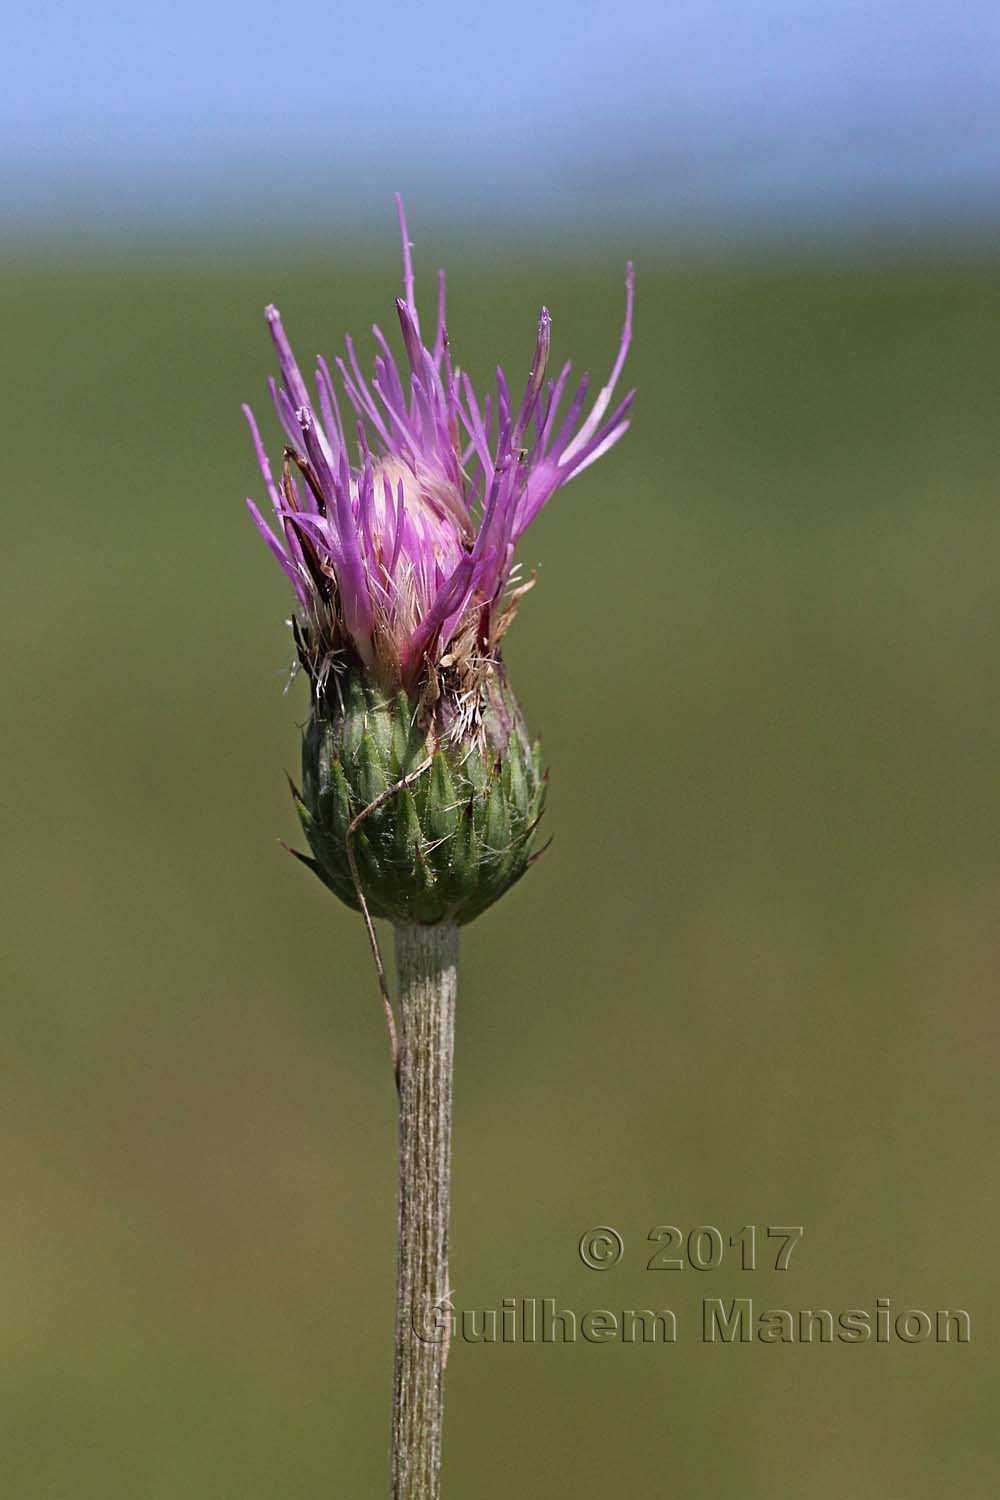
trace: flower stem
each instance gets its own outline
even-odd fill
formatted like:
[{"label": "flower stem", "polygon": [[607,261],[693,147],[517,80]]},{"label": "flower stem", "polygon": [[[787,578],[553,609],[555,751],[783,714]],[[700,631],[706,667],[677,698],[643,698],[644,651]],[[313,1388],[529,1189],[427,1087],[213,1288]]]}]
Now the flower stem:
[{"label": "flower stem", "polygon": [[400,1015],[399,1234],[392,1434],[392,1500],[439,1500],[444,1366],[447,1355],[448,1247],[454,1018],[457,975],[458,928],[447,923],[432,926],[398,925],[395,930]]}]

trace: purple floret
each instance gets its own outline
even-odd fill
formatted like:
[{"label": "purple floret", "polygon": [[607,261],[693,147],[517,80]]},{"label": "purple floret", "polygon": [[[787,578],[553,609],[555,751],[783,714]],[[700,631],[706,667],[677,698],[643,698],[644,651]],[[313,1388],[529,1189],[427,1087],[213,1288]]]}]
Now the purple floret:
[{"label": "purple floret", "polygon": [[244,407],[276,527],[271,529],[251,499],[250,514],[295,589],[303,635],[319,636],[333,652],[353,652],[365,668],[410,690],[460,650],[489,658],[511,612],[509,589],[516,541],[555,491],[609,450],[625,434],[633,391],[607,416],[631,340],[634,274],[628,265],[625,321],[614,369],[584,418],[588,379],[581,379],[561,423],[558,415],[571,370],[568,362],[555,380],[548,378],[551,318],[543,307],[528,381],[515,411],[503,371],[498,368],[496,393],[479,404],[469,379],[453,368],[446,325],[444,273],[439,273],[437,318],[432,348],[422,343],[409,242],[401,200],[397,197],[404,266],[404,296],[395,302],[406,356],[402,370],[377,325],[374,375],[366,381],[350,338],[335,366],[354,415],[355,461],[330,368],[319,358],[313,397],[299,370],[276,307],[266,309],[283,383],[269,382],[273,403],[286,440],[280,486],[275,481],[253,414]]}]

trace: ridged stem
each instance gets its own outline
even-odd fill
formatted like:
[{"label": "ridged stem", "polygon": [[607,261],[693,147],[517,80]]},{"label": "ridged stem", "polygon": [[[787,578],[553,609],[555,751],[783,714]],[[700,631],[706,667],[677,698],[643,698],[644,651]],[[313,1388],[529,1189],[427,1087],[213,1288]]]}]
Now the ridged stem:
[{"label": "ridged stem", "polygon": [[457,976],[458,929],[451,924],[430,926],[398,925],[395,932],[400,1018],[399,1059],[399,1242],[392,1428],[391,1500],[439,1500],[444,1363],[447,1355],[448,1249],[454,1020]]}]

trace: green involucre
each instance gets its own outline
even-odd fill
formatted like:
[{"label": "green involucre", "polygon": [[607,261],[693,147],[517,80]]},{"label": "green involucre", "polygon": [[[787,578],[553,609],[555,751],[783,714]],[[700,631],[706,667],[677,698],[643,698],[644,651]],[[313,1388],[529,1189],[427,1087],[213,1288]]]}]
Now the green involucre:
[{"label": "green involucre", "polygon": [[498,899],[527,869],[547,787],[539,743],[531,744],[515,699],[497,672],[483,724],[456,742],[447,732],[448,704],[439,705],[428,724],[402,690],[392,699],[367,679],[354,672],[339,679],[314,707],[302,738],[302,792],[294,791],[298,813],[312,852],[311,868],[338,897],[357,911],[359,904],[346,846],[351,822],[371,806],[351,838],[359,880],[371,914],[399,923],[467,923]]}]

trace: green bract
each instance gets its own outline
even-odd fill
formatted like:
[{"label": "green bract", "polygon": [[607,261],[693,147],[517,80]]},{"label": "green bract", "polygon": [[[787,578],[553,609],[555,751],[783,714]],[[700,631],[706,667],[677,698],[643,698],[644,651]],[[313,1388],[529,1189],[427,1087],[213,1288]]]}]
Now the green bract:
[{"label": "green bract", "polygon": [[301,792],[295,791],[296,806],[314,858],[307,862],[335,894],[354,909],[360,909],[347,846],[350,837],[359,881],[371,914],[398,923],[467,923],[498,899],[527,869],[547,787],[539,743],[530,743],[521,713],[499,669],[493,673],[479,722],[460,728],[459,707],[444,693],[432,710],[424,709],[401,690],[389,697],[360,671],[333,678],[314,706],[303,736]]}]

